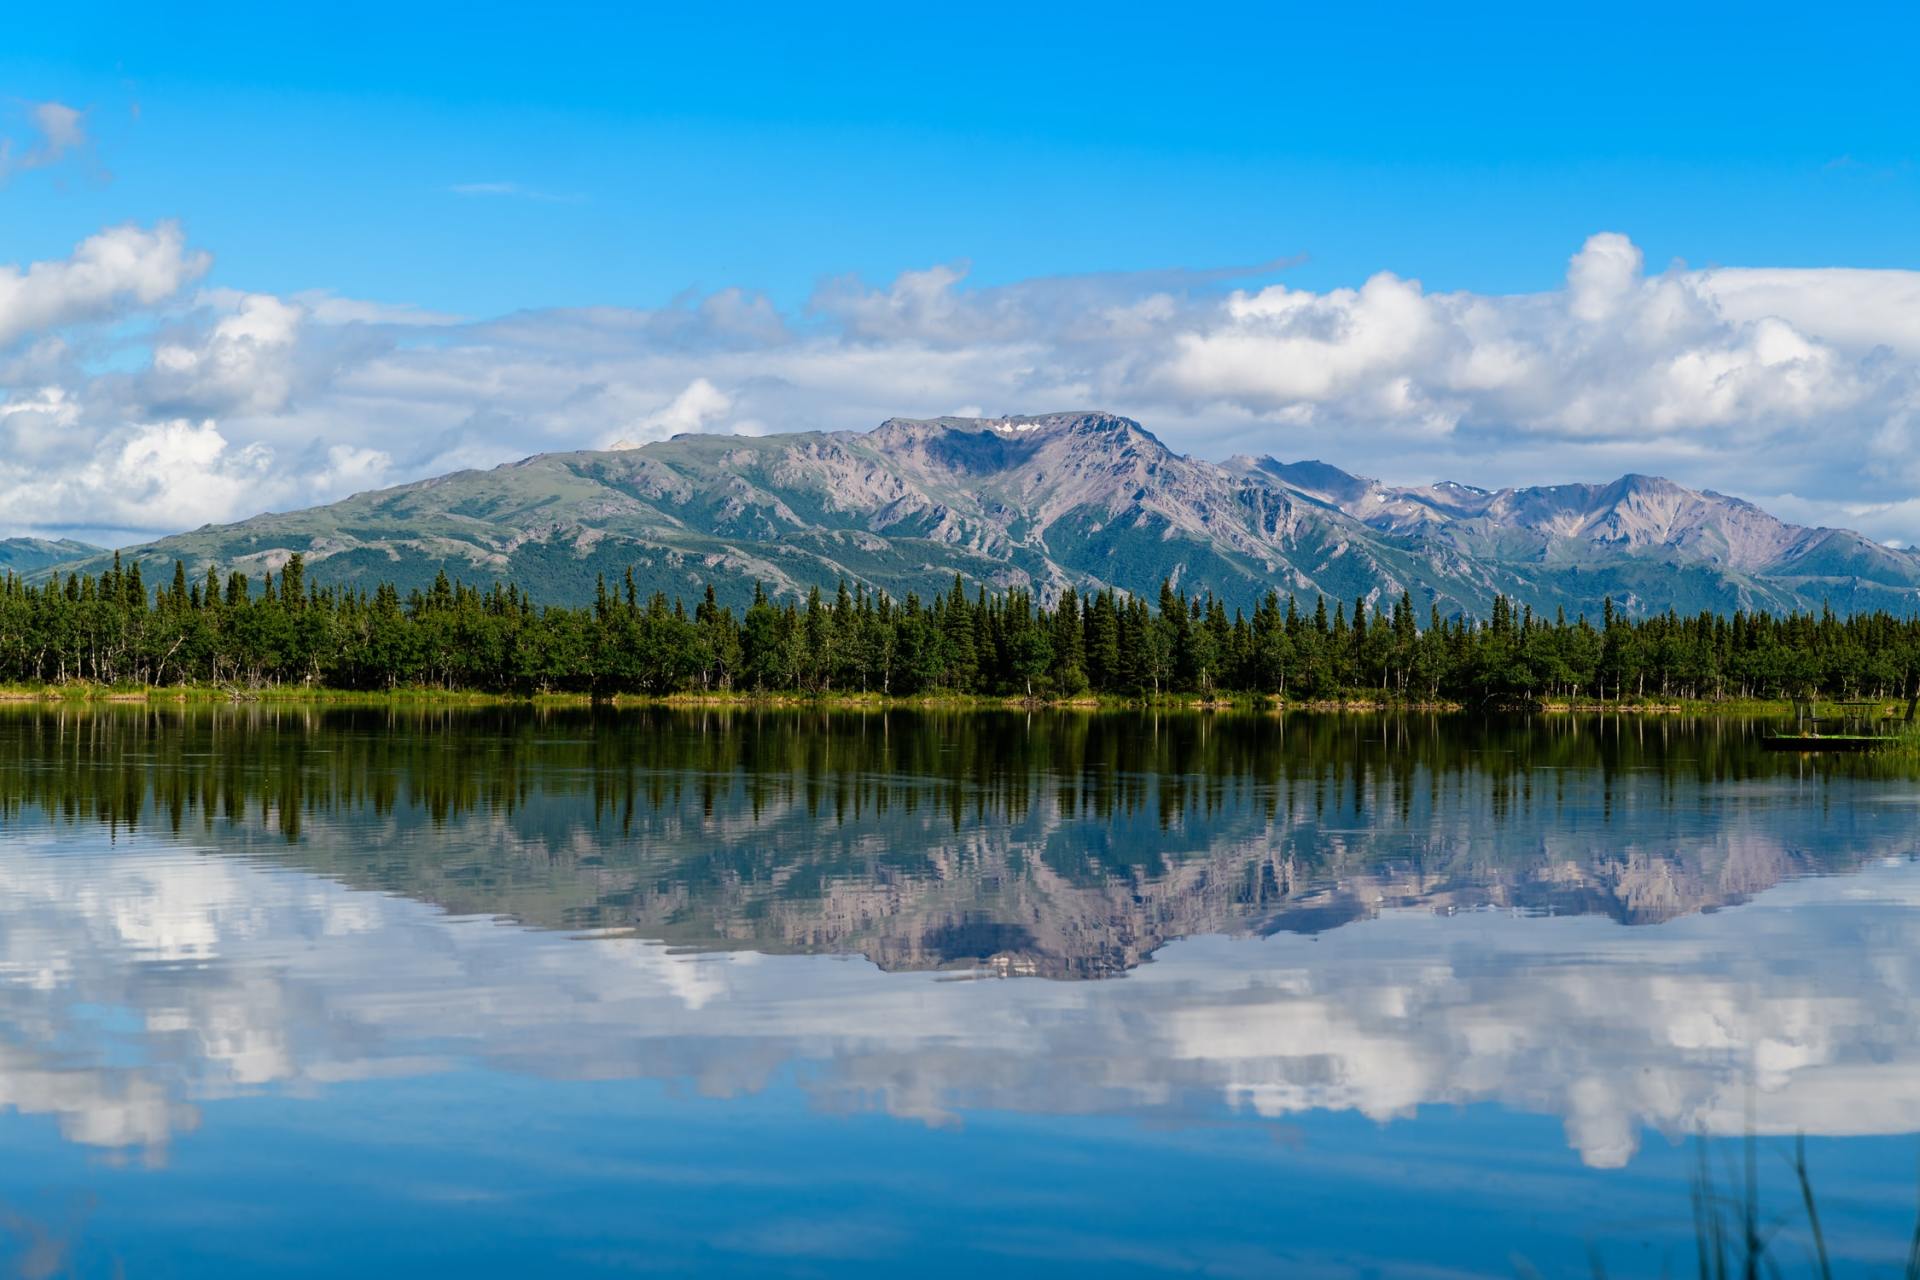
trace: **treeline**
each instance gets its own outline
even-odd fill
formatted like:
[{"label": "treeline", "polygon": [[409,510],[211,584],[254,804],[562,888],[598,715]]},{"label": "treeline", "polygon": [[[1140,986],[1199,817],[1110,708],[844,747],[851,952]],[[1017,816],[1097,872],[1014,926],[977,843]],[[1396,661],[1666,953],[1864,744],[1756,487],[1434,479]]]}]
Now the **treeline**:
[{"label": "treeline", "polygon": [[310,585],[299,555],[257,585],[238,572],[192,580],[178,563],[169,584],[150,590],[137,564],[32,586],[10,575],[0,585],[0,682],[12,684],[209,685],[255,688],[293,684],[365,691],[417,686],[510,693],[666,694],[693,691],[941,693],[1036,696],[1256,693],[1305,700],[1367,693],[1421,700],[1779,697],[1807,693],[1839,698],[1907,695],[1920,674],[1920,620],[1889,615],[1662,615],[1632,620],[1607,605],[1600,620],[1541,617],[1498,597],[1488,620],[1417,618],[1411,599],[1303,602],[1271,592],[1251,614],[1163,585],[1157,604],[1109,591],[1065,594],[1049,608],[1023,590],[969,592],[957,577],[949,591],[898,601],[860,586],[776,603],[759,590],[743,615],[717,603],[711,585],[691,610],[661,594],[639,599],[631,575],[584,608],[542,607],[514,585],[477,589],[447,579],[403,598],[388,584],[371,591]]}]

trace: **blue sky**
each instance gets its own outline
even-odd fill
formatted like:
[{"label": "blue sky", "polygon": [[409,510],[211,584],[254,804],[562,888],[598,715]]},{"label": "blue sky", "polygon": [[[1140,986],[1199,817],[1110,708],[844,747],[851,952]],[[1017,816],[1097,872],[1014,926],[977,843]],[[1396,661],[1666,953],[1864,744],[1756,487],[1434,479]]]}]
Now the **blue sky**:
[{"label": "blue sky", "polygon": [[[871,278],[963,258],[983,285],[1060,273],[1301,261],[1287,279],[1306,288],[1356,283],[1381,268],[1419,277],[1429,288],[1510,291],[1552,286],[1569,251],[1597,228],[1628,232],[1654,263],[1912,267],[1920,180],[1914,168],[1916,9],[1892,6],[1810,16],[1802,7],[1687,12],[1683,6],[1613,6],[1545,15],[1533,4],[1462,13],[1397,6],[1229,7],[1171,15],[1166,9],[854,6],[802,24],[784,7],[718,7],[662,15],[624,6],[331,6],[327,7],[99,5],[84,25],[55,9],[11,18],[0,74],[16,100],[56,99],[88,108],[99,167],[112,174],[14,186],[6,196],[8,238],[24,257],[56,256],[100,224],[174,217],[216,252],[221,283],[280,292],[317,288],[480,315],[539,305],[655,305],[681,291],[743,284],[798,303],[820,277],[855,271]],[[455,186],[507,183],[533,195],[457,195]]]},{"label": "blue sky", "polygon": [[0,533],[65,531],[124,541],[553,449],[600,447],[679,432],[867,428],[887,416],[1101,407],[1134,415],[1183,451],[1318,457],[1395,482],[1545,483],[1648,471],[1751,498],[1788,517],[1920,539],[1920,181],[1915,158],[1917,9],[1439,8],[839,7],[824,16],[741,6],[653,14],[623,7],[194,5],[10,14],[0,84]]}]

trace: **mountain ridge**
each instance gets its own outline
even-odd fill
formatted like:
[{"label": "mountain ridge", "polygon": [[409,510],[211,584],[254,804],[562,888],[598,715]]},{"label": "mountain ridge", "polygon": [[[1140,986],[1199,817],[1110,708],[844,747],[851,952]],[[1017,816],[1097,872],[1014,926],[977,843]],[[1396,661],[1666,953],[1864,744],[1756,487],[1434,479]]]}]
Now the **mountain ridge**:
[{"label": "mountain ridge", "polygon": [[[547,603],[578,603],[631,567],[640,589],[692,596],[711,579],[727,600],[744,601],[757,581],[786,596],[857,580],[899,596],[944,588],[955,576],[998,589],[1022,587],[1050,600],[1068,588],[1154,594],[1162,580],[1248,606],[1268,590],[1377,600],[1407,591],[1422,611],[1484,615],[1496,591],[1543,612],[1598,613],[1604,597],[1626,612],[1885,608],[1903,614],[1920,607],[1920,554],[1883,547],[1854,532],[1790,525],[1747,501],[1634,473],[1609,482],[1484,489],[1448,480],[1424,486],[1391,486],[1322,462],[1239,456],[1218,463],[1177,453],[1132,418],[1089,410],[992,418],[890,418],[873,429],[756,436],[683,435],[629,449],[544,453],[488,470],[450,473],[316,507],[202,528],[122,551],[152,573],[181,558],[196,576],[210,564],[260,575],[301,552],[314,582],[423,586],[442,570],[468,581],[516,580]],[[35,573],[98,568],[107,558],[98,553]]]},{"label": "mountain ridge", "polygon": [[107,553],[107,549],[72,539],[51,539],[35,537],[0,538],[0,573],[35,574],[75,559]]}]

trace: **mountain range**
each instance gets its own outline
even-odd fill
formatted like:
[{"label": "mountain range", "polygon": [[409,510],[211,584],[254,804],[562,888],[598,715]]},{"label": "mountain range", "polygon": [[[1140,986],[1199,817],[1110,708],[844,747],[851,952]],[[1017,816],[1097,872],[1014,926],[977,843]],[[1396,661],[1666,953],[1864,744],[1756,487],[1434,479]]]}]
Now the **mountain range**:
[{"label": "mountain range", "polygon": [[[550,454],[357,495],[337,503],[186,532],[124,551],[152,576],[182,559],[196,576],[210,564],[260,575],[301,552],[313,581],[424,587],[441,571],[470,582],[517,581],[545,603],[588,601],[600,574],[615,582],[631,567],[641,590],[692,596],[711,580],[726,601],[744,602],[757,582],[784,596],[847,579],[903,595],[942,589],[954,580],[1031,589],[1046,599],[1069,587],[1156,594],[1163,579],[1246,606],[1268,591],[1379,599],[1409,592],[1421,611],[1484,616],[1497,592],[1542,611],[1597,614],[1608,596],[1625,613],[1811,609],[1912,611],[1920,601],[1920,554],[1882,546],[1853,531],[1793,526],[1740,499],[1636,474],[1605,483],[1487,490],[1456,482],[1392,487],[1327,464],[1238,456],[1219,463],[1175,453],[1133,419],[1088,411],[998,418],[891,419],[870,431],[731,436],[689,434],[635,448]],[[14,564],[28,576],[102,567],[106,556],[85,549],[61,563]]]},{"label": "mountain range", "polygon": [[27,576],[33,576],[56,565],[106,553],[103,548],[71,539],[46,539],[33,537],[0,538],[0,573],[9,572]]}]

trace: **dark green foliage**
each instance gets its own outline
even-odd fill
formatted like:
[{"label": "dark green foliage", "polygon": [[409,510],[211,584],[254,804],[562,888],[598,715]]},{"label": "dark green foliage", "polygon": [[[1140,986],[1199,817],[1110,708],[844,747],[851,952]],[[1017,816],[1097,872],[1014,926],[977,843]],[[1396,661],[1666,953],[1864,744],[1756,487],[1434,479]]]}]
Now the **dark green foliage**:
[{"label": "dark green foliage", "polygon": [[1306,699],[1352,695],[1500,703],[1535,699],[1895,697],[1920,689],[1920,620],[1877,614],[1672,614],[1634,620],[1608,607],[1597,629],[1584,618],[1545,620],[1499,596],[1486,623],[1430,617],[1422,628],[1406,593],[1391,603],[1315,601],[1310,622],[1295,601],[1269,592],[1249,617],[1210,595],[1190,597],[1164,583],[1157,606],[1108,591],[1082,597],[1070,591],[1049,608],[1021,589],[994,596],[955,577],[947,591],[898,602],[861,584],[778,603],[758,589],[743,615],[723,604],[710,584],[692,610],[624,571],[616,585],[600,579],[589,608],[541,607],[516,586],[495,584],[482,591],[441,574],[404,598],[388,583],[369,591],[311,584],[298,554],[256,586],[237,573],[191,582],[182,564],[151,592],[137,563],[32,586],[11,575],[0,581],[0,681],[15,683],[314,685],[355,690],[418,686],[516,693],[665,694],[690,691],[953,693],[1039,697],[1240,692]]}]

